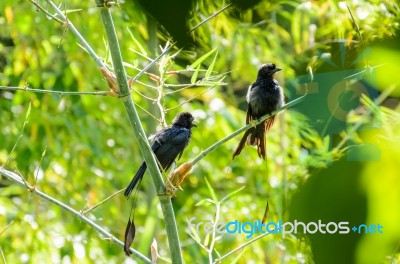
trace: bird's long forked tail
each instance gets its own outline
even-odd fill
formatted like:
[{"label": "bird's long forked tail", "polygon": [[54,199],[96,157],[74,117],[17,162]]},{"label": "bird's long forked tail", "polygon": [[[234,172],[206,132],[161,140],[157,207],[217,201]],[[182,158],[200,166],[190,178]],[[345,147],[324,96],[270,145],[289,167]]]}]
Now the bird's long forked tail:
[{"label": "bird's long forked tail", "polygon": [[255,129],[254,127],[249,129],[245,132],[245,133],[240,141],[239,145],[238,146],[234,152],[233,155],[232,159],[233,159],[240,154],[244,147],[248,137],[253,131]]},{"label": "bird's long forked tail", "polygon": [[141,181],[146,170],[147,166],[145,162],[143,162],[141,166],[131,181],[129,185],[126,189],[124,194],[128,199],[133,190],[135,190],[132,203],[131,210],[130,210],[128,222],[126,228],[124,238],[124,251],[127,256],[130,256],[131,254],[130,248],[132,244],[135,237],[136,232],[136,228],[134,220],[137,200]]},{"label": "bird's long forked tail", "polygon": [[145,172],[147,168],[147,164],[144,162],[143,162],[139,169],[131,181],[128,186],[125,190],[124,194],[126,198],[129,198],[130,195],[139,181],[142,179]]},{"label": "bird's long forked tail", "polygon": [[138,177],[139,181],[138,179],[136,186],[132,187],[135,191],[131,208],[128,221],[125,232],[124,239],[124,251],[127,256],[130,256],[131,254],[130,248],[134,240],[136,232],[136,228],[134,220],[135,215],[136,205],[138,197],[138,194],[142,177]]},{"label": "bird's long forked tail", "polygon": [[262,122],[262,124],[257,125],[255,129],[256,137],[257,152],[259,157],[264,159],[265,161],[266,157],[266,148],[265,143],[266,145],[265,134],[265,126]]}]

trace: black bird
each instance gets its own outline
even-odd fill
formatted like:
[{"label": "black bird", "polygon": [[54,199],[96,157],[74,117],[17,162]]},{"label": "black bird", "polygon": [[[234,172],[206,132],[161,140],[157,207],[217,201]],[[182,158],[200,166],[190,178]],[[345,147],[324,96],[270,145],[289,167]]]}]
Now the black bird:
[{"label": "black bird", "polygon": [[[248,106],[246,120],[246,124],[248,124],[252,121],[272,112],[282,106],[284,102],[284,97],[282,89],[274,78],[275,73],[282,69],[271,63],[262,65],[259,69],[256,81],[249,87],[246,99],[248,103]],[[265,133],[270,129],[273,124],[275,119],[275,115],[254,127],[251,128],[246,131],[233,155],[233,159],[240,154],[245,145],[246,142],[251,145],[257,145],[258,156],[264,159],[266,158],[265,137]]]},{"label": "black bird", "polygon": [[[176,116],[172,122],[171,126],[165,128],[159,131],[154,137],[154,142],[151,147],[155,155],[162,170],[167,170],[175,160],[177,157],[180,158],[185,148],[188,144],[190,140],[191,136],[191,128],[197,126],[193,123],[194,119],[193,116],[187,112],[183,112]],[[144,161],[123,194],[128,198],[138,182],[141,180],[147,168],[147,165]]]}]

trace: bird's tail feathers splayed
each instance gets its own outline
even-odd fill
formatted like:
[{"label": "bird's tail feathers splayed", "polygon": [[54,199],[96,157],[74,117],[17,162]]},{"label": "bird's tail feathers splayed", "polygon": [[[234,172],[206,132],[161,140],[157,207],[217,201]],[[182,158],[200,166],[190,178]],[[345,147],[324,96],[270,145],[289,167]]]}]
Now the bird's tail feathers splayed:
[{"label": "bird's tail feathers splayed", "polygon": [[268,132],[274,123],[275,121],[275,117],[277,116],[273,115],[275,116],[272,116],[266,120],[265,119],[264,125],[265,123],[265,132]]},{"label": "bird's tail feathers splayed", "polygon": [[246,143],[249,145],[256,145],[257,147],[258,156],[261,158],[266,159],[266,144],[265,133],[268,132],[274,123],[275,119],[275,116],[273,116],[268,119],[263,122],[264,123],[259,124],[255,127],[253,127],[247,130],[243,136],[238,146],[234,152],[233,155],[233,159],[240,154]]}]

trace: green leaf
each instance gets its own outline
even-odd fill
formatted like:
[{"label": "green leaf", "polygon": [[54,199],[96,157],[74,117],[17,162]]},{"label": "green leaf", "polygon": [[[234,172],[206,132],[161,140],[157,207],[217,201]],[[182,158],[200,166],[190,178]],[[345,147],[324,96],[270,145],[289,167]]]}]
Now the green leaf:
[{"label": "green leaf", "polygon": [[25,124],[29,122],[30,112],[31,114],[31,108],[32,102],[30,101],[27,111],[25,117],[25,122],[24,122]]},{"label": "green leaf", "polygon": [[200,206],[204,204],[208,206],[208,205],[215,204],[216,204],[215,201],[211,200],[213,199],[206,198],[208,199],[204,199],[198,202],[198,204],[197,202],[195,206]]},{"label": "green leaf", "polygon": [[138,48],[139,48],[140,52],[141,53],[146,56],[147,56],[147,53],[145,49],[140,43],[134,36],[130,30],[128,28],[128,31],[132,39]]},{"label": "green leaf", "polygon": [[200,65],[198,65],[195,72],[193,74],[191,78],[191,82],[192,84],[196,83],[200,68]]},{"label": "green leaf", "polygon": [[211,74],[213,70],[216,60],[216,59],[218,55],[218,51],[217,51],[212,62],[208,68],[206,73],[205,76],[205,77],[209,77]]},{"label": "green leaf", "polygon": [[218,201],[218,199],[216,195],[214,190],[208,181],[206,177],[205,179],[206,183],[211,196],[213,200],[217,203]]},{"label": "green leaf", "polygon": [[210,235],[211,234],[207,233],[203,243],[203,244],[206,248],[209,244],[210,240]]},{"label": "green leaf", "polygon": [[191,225],[190,230],[192,234],[193,239],[194,238],[196,242],[200,243],[201,239],[198,233],[197,234],[196,227],[195,229],[193,225],[192,227]]},{"label": "green leaf", "polygon": [[216,49],[215,47],[214,49],[202,56],[198,59],[191,65],[188,67],[191,69],[197,68],[197,66],[198,66],[207,58],[213,53],[217,50]]}]

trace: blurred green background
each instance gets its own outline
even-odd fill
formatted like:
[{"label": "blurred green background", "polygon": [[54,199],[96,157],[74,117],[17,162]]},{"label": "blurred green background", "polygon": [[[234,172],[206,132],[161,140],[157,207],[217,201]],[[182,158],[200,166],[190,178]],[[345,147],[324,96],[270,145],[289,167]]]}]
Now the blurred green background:
[{"label": "blurred green background", "polygon": [[[189,145],[178,164],[189,161],[206,148],[244,125],[247,87],[255,80],[258,66],[272,61],[284,70],[275,76],[285,92],[287,102],[308,92],[306,99],[300,104],[279,114],[276,124],[267,136],[267,162],[260,160],[253,147],[246,147],[240,156],[232,161],[232,153],[239,141],[239,137],[227,142],[199,162],[182,185],[173,201],[184,258],[187,263],[210,263],[205,247],[209,247],[212,238],[204,232],[187,232],[187,220],[196,217],[196,223],[216,218],[216,201],[221,201],[219,222],[261,220],[268,199],[270,221],[348,221],[350,225],[379,224],[383,226],[383,234],[350,233],[345,235],[268,235],[223,260],[222,263],[398,263],[400,259],[400,106],[400,64],[400,8],[397,1],[234,1],[230,7],[188,34],[190,29],[231,2],[200,0],[180,7],[179,1],[171,1],[170,5],[127,0],[111,8],[128,76],[134,76],[162,51],[168,39],[178,40],[177,45],[133,85],[132,96],[147,135],[152,135],[179,112],[190,111],[198,122]],[[72,96],[9,90],[5,87],[25,87],[48,90],[89,92],[108,91],[108,86],[98,67],[76,38],[66,27],[55,22],[30,2],[1,0],[0,8],[0,162],[6,169],[21,173],[30,184],[37,178],[36,188],[78,210],[85,210],[125,187],[140,165],[142,158],[121,102],[115,97],[90,95]],[[135,259],[125,257],[123,250],[68,213],[2,177],[0,181],[0,260],[9,263],[134,263]],[[160,256],[168,259],[169,251],[161,210],[150,177],[146,174],[142,183],[135,220],[137,232],[133,247],[146,255],[150,255],[150,244],[156,239]],[[70,0],[56,3],[105,63],[111,66],[109,49],[99,11],[94,2]],[[120,193],[85,215],[122,240],[131,204]],[[214,260],[249,241],[244,234],[225,234],[215,240]],[[12,153],[21,132],[30,103],[32,108],[21,138]],[[45,1],[37,1],[50,15],[55,13]],[[221,200],[229,194],[234,194],[227,200]]]}]

